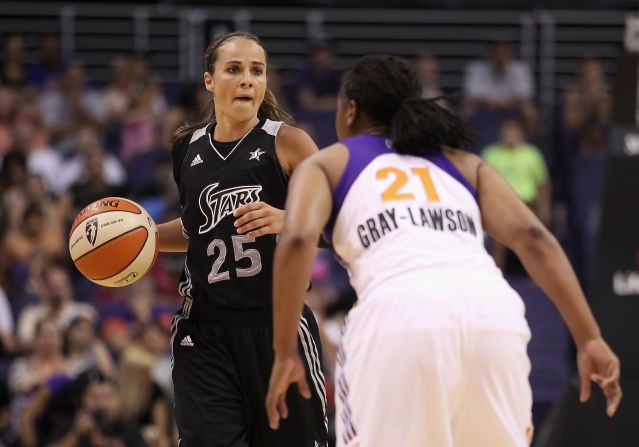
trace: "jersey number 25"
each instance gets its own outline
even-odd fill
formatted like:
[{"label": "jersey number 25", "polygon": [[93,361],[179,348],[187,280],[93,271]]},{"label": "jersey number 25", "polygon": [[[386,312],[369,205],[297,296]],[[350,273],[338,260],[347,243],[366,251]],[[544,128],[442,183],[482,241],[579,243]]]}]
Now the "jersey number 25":
[{"label": "jersey number 25", "polygon": [[[256,241],[253,238],[245,235],[231,236],[235,261],[237,262],[247,257],[251,263],[248,268],[235,268],[237,277],[248,277],[257,275],[262,269],[261,257],[259,251],[255,249],[244,249],[243,244]],[[226,258],[227,252],[227,248],[225,242],[220,239],[215,239],[207,246],[207,256],[214,256],[217,252],[217,257],[213,263],[212,268],[208,276],[209,284],[230,279],[230,271],[219,271]]]}]

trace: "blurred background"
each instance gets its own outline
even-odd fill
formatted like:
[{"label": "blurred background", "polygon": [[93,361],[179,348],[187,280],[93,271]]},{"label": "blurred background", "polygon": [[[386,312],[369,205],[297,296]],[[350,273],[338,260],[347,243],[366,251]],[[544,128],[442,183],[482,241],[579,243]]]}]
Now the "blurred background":
[{"label": "blurred background", "polygon": [[[412,59],[422,81],[424,98],[442,97],[439,104],[456,112],[477,132],[478,146],[469,148],[495,167],[555,234],[567,251],[607,336],[622,359],[625,400],[616,419],[606,421],[600,395],[587,405],[577,404],[573,346],[557,312],[508,249],[487,239],[487,248],[525,303],[533,337],[529,347],[536,446],[639,446],[639,324],[639,197],[637,86],[639,26],[637,1],[616,0],[556,1],[489,0],[479,7],[471,0],[424,0],[384,1],[326,0],[259,2],[225,0],[216,2],[103,3],[1,2],[0,11],[0,446],[176,446],[168,335],[170,319],[180,304],[177,285],[184,259],[179,255],[160,255],[150,274],[129,288],[105,289],[86,281],[71,264],[66,240],[72,219],[83,206],[103,196],[124,196],[140,202],[159,223],[179,216],[177,190],[171,175],[171,134],[182,123],[195,120],[208,94],[202,87],[203,52],[210,39],[228,31],[249,30],[262,38],[269,53],[269,87],[320,147],[333,143],[335,102],[341,74],[357,58],[368,53],[393,53]],[[342,319],[355,300],[346,275],[329,252],[319,253],[308,301],[320,322],[329,395]],[[77,442],[77,435],[97,425],[103,440]]]}]

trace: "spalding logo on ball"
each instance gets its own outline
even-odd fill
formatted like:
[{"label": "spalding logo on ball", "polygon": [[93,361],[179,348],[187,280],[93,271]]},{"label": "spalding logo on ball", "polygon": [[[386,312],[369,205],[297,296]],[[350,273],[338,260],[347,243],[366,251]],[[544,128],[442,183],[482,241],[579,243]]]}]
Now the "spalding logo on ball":
[{"label": "spalding logo on ball", "polygon": [[108,197],[94,202],[85,207],[74,220],[69,237],[69,251],[72,259],[79,271],[91,281],[104,286],[119,287],[131,284],[141,278],[151,267],[155,261],[158,251],[158,231],[155,223],[143,207],[133,201],[118,197]]}]

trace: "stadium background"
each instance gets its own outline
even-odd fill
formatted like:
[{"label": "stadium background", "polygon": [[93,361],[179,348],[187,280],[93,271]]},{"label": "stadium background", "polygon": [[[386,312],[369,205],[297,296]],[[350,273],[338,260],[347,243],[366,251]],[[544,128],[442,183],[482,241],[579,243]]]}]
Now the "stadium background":
[{"label": "stadium background", "polygon": [[[170,134],[184,120],[193,120],[206,95],[201,85],[202,53],[211,37],[227,31],[248,29],[262,38],[269,52],[270,87],[320,146],[333,142],[334,97],[341,72],[364,53],[394,53],[414,59],[422,77],[425,96],[450,95],[441,103],[460,113],[477,132],[481,144],[471,150],[484,155],[487,145],[503,154],[503,121],[544,158],[532,165],[521,161],[509,174],[515,184],[534,185],[532,205],[550,227],[568,253],[615,348],[623,353],[626,398],[615,421],[605,421],[601,401],[578,407],[574,393],[573,348],[557,312],[512,257],[501,252],[505,274],[524,299],[533,336],[530,348],[537,446],[639,446],[636,382],[639,366],[636,326],[639,268],[637,177],[638,142],[633,144],[637,60],[624,46],[626,19],[637,7],[636,2],[592,0],[587,2],[486,1],[480,9],[470,1],[403,1],[381,10],[386,2],[281,1],[267,7],[264,2],[207,2],[105,3],[3,2],[0,6],[0,174],[0,445],[49,445],[83,424],[80,414],[89,409],[94,422],[127,445],[136,445],[132,431],[141,433],[149,446],[176,446],[172,417],[168,323],[179,302],[176,287],[183,259],[180,255],[161,255],[148,278],[124,289],[102,289],[81,278],[68,259],[65,235],[76,212],[92,200],[114,194],[140,201],[159,223],[178,216],[176,188],[171,177]],[[341,320],[354,299],[344,273],[328,253],[319,255],[309,300],[321,323],[329,391]],[[481,70],[496,61],[515,70],[510,88],[488,87]],[[95,370],[117,379],[117,387],[105,387],[102,405],[86,401],[88,385],[102,380]],[[488,241],[491,252],[500,250]]]}]

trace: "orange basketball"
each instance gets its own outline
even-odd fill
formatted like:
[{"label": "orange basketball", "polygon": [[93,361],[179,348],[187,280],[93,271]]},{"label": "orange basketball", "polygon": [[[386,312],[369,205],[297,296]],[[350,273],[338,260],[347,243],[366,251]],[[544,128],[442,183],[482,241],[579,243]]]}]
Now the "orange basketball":
[{"label": "orange basketball", "polygon": [[103,286],[120,287],[133,283],[143,276],[152,266],[158,253],[158,231],[155,223],[143,207],[133,201],[118,197],[108,197],[96,201],[85,207],[74,220],[69,237],[69,250],[71,257],[79,271],[90,280]]}]

